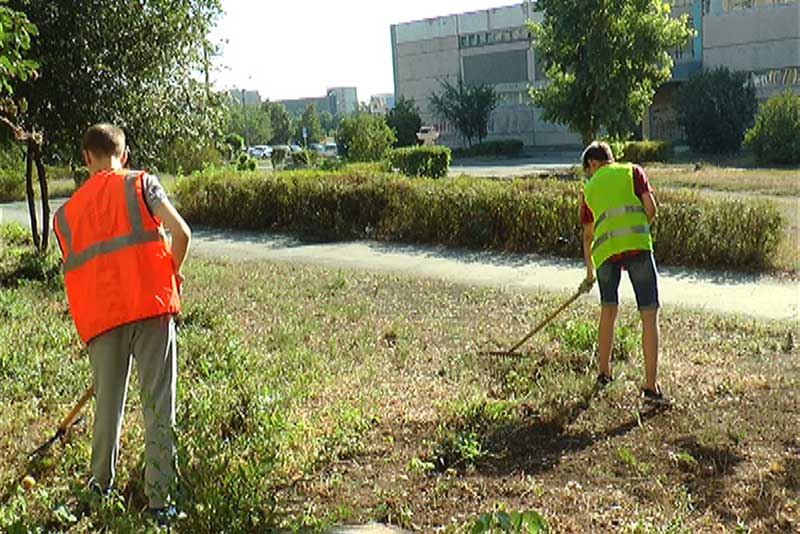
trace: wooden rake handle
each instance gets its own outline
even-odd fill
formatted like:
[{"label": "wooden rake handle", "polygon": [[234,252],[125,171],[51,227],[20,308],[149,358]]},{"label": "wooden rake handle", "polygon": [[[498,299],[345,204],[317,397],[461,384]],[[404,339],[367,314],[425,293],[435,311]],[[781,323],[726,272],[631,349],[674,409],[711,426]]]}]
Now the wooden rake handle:
[{"label": "wooden rake handle", "polygon": [[515,345],[508,350],[508,353],[513,353],[529,339],[550,323],[550,322],[575,301],[585,292],[581,287],[577,292],[562,304],[541,322]]},{"label": "wooden rake handle", "polygon": [[63,419],[58,428],[58,432],[62,433],[66,432],[86,404],[94,394],[94,385],[91,385],[84,393],[78,402],[72,409]]}]

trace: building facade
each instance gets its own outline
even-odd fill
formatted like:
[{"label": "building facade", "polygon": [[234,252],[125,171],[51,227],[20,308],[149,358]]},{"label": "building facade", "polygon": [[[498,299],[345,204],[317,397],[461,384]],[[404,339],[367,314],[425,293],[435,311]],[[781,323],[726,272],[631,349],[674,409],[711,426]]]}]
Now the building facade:
[{"label": "building facade", "polygon": [[260,93],[256,90],[234,89],[229,89],[228,93],[233,102],[241,106],[258,106],[261,102]]},{"label": "building facade", "polygon": [[318,113],[323,111],[327,111],[333,115],[339,113],[347,115],[358,110],[357,88],[353,87],[328,88],[325,96],[276,101],[283,104],[289,112],[296,116],[300,115],[306,110],[309,105],[314,105]]},{"label": "building facade", "polygon": [[370,96],[369,107],[369,113],[377,115],[386,115],[389,111],[395,107],[394,93],[383,93]]},{"label": "building facade", "polygon": [[[489,140],[520,139],[527,146],[578,146],[581,138],[563,126],[543,121],[542,111],[532,105],[528,89],[547,83],[542,60],[538,58],[526,25],[527,20],[542,21],[542,14],[534,10],[530,2],[510,6],[398,24],[391,26],[392,57],[394,70],[395,97],[413,98],[420,110],[424,124],[435,125],[441,134],[440,143],[461,147],[463,142],[452,127],[436,119],[429,109],[429,95],[439,90],[441,79],[493,85],[500,98],[500,103],[489,119]],[[673,51],[674,66],[672,79],[660,88],[642,126],[643,133],[653,138],[681,141],[682,135],[671,100],[680,85],[701,68],[721,66],[748,73],[752,77],[760,101],[787,88],[800,93],[800,2],[796,0],[674,0],[671,5],[674,16],[687,15],[696,35],[683,46]]]}]

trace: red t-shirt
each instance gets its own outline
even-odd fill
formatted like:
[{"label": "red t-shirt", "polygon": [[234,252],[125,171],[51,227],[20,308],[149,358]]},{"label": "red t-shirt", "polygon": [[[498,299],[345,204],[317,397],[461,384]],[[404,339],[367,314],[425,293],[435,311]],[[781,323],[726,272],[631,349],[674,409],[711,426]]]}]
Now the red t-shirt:
[{"label": "red t-shirt", "polygon": [[[652,189],[644,170],[639,165],[632,165],[633,174],[634,192],[640,199],[647,193],[652,193]],[[580,212],[580,221],[581,225],[590,224],[594,222],[594,217],[584,198]],[[615,261],[638,254],[643,251],[634,250],[611,256],[608,261]]]}]

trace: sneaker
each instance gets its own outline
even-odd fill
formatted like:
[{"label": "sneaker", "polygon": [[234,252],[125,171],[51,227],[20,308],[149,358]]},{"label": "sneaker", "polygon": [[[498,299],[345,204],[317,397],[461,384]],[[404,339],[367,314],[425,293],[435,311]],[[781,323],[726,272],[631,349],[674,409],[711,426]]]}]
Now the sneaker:
[{"label": "sneaker", "polygon": [[656,406],[670,406],[672,401],[661,392],[660,388],[657,387],[655,391],[644,388],[641,389],[642,397],[644,402],[651,405]]},{"label": "sneaker", "polygon": [[599,388],[603,388],[608,385],[613,381],[613,377],[607,374],[602,373],[597,376],[596,385]]},{"label": "sneaker", "polygon": [[170,506],[162,508],[151,508],[149,512],[152,519],[159,528],[168,528],[176,522],[185,518],[186,514],[182,512],[179,512],[175,506]]}]

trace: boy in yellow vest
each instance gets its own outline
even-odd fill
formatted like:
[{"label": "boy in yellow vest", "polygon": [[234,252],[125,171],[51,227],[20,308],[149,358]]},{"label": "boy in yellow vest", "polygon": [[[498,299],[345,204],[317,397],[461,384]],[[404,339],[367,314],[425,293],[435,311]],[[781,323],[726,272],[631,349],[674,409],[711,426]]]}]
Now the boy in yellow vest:
[{"label": "boy in yellow vest", "polygon": [[658,275],[652,251],[653,247],[650,226],[656,215],[656,205],[652,190],[643,169],[635,165],[615,163],[609,144],[594,141],[583,151],[582,164],[590,179],[585,185],[581,201],[580,220],[583,227],[583,247],[587,274],[585,284],[591,285],[597,276],[601,299],[598,348],[599,364],[598,386],[603,386],[612,381],[610,359],[614,337],[614,329],[618,308],[618,289],[622,271],[627,270],[634,290],[643,325],[642,345],[644,354],[646,378],[641,390],[645,402],[656,404],[669,404],[669,400],[663,395],[657,382],[659,342],[658,312],[659,308]]}]

